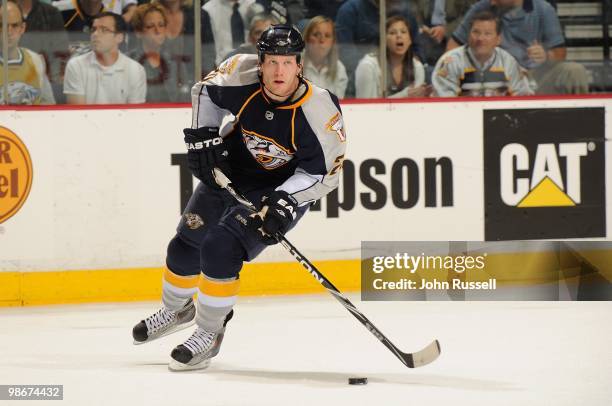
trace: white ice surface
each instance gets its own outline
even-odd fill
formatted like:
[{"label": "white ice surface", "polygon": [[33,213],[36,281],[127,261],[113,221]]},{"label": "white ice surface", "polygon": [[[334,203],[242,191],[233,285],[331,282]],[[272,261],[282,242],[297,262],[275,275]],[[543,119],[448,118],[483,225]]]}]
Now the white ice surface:
[{"label": "white ice surface", "polygon": [[[135,303],[12,308],[0,309],[0,384],[64,384],[64,400],[50,405],[145,405],[149,406],[228,405],[397,405],[492,406],[565,405],[612,406],[612,302],[362,302],[355,296],[350,296],[358,308],[403,351],[416,351],[437,337],[441,342],[442,354],[434,364],[417,369],[407,369],[330,295],[302,296],[240,299],[220,353],[208,371],[175,373],[167,371],[170,350],[190,335],[191,328],[145,345],[133,346],[131,336],[131,326],[157,308],[157,303]],[[368,386],[348,386],[347,379],[352,376],[369,377]],[[0,401],[2,405],[49,404],[41,401]]]}]

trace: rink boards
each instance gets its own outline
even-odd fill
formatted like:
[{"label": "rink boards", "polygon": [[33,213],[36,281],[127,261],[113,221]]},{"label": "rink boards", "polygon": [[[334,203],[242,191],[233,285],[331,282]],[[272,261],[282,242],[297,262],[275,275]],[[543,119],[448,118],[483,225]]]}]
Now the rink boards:
[{"label": "rink boards", "polygon": [[[358,290],[360,245],[363,240],[471,241],[545,239],[584,239],[609,240],[612,234],[610,178],[610,108],[612,99],[591,97],[567,99],[508,100],[414,103],[381,101],[343,104],[348,145],[341,187],[308,214],[289,238],[342,289]],[[130,108],[110,107],[96,109],[0,110],[0,262],[0,305],[117,300],[140,300],[158,297],[166,247],[194,184],[186,168],[181,129],[190,124],[191,112],[189,107]],[[246,294],[311,292],[320,288],[280,247],[272,247],[242,271],[242,292]]]}]

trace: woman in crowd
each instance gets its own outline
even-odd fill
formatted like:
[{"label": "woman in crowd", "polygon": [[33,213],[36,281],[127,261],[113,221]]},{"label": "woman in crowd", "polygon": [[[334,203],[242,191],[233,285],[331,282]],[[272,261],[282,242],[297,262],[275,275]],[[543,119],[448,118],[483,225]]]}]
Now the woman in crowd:
[{"label": "woman in crowd", "polygon": [[133,14],[131,23],[139,42],[138,47],[132,50],[128,55],[145,67],[147,79],[147,90],[146,101],[150,103],[169,102],[186,102],[190,100],[190,92],[189,85],[190,81],[182,64],[172,63],[170,55],[162,48],[166,40],[167,24],[167,19],[163,8],[157,4],[146,3],[137,7]]},{"label": "woman in crowd", "polygon": [[[432,90],[431,86],[425,85],[425,72],[422,64],[413,52],[413,43],[410,33],[410,27],[408,22],[402,15],[396,15],[387,19],[386,26],[387,68],[386,89],[385,96],[393,98],[410,97],[428,97]],[[377,54],[366,54],[357,66],[355,76],[356,98],[379,98],[384,96],[381,87],[381,78],[382,74]]]},{"label": "woman in crowd", "polygon": [[327,17],[321,16],[316,16],[311,19],[304,31],[304,36],[306,43],[304,58],[304,76],[316,85],[329,90],[339,98],[343,98],[347,87],[348,79],[345,67],[339,59],[333,20]]}]

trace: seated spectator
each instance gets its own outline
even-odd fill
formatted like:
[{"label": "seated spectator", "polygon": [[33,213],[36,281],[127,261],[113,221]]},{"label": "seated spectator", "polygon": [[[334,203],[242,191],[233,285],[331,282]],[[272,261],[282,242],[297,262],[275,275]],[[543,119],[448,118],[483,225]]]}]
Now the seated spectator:
[{"label": "seated spectator", "polygon": [[477,0],[414,0],[414,12],[420,27],[421,34],[418,36],[416,41],[419,45],[424,62],[431,66],[435,65],[440,56],[445,52],[448,39],[463,19],[464,15]]},{"label": "seated spectator", "polygon": [[[379,43],[379,0],[346,0],[338,10],[336,21],[336,33],[339,45],[340,57],[348,72],[354,72],[357,65],[363,56],[378,49]],[[416,38],[418,34],[418,26],[415,19],[409,10],[408,2],[401,0],[386,0],[387,18],[396,15],[402,15],[409,22],[411,38]],[[354,79],[349,78],[348,95],[354,95]],[[415,45],[415,54],[419,54]]]},{"label": "seated spectator", "polygon": [[443,55],[438,62],[432,76],[432,81],[436,95],[445,97],[460,96],[488,96],[529,95],[533,94],[526,76],[521,70],[514,57],[502,49],[498,47],[501,42],[501,30],[500,23],[496,16],[490,12],[484,11],[474,15],[470,25],[468,44],[452,50]]},{"label": "seated spectator", "polygon": [[[138,47],[129,52],[128,56],[140,63],[145,69],[147,80],[147,90],[146,101],[150,103],[169,102],[190,102],[190,86],[191,78],[187,78],[187,74],[184,65],[174,64],[163,47],[166,37],[167,20],[162,7],[157,4],[146,3],[137,7],[132,17],[132,26],[139,43]],[[181,72],[177,71],[182,67]]]},{"label": "seated spectator", "polygon": [[111,104],[144,103],[146,96],[146,76],[144,68],[135,61],[124,55],[119,50],[119,46],[124,39],[124,34],[126,30],[125,22],[120,15],[109,12],[104,12],[94,17],[91,30],[91,51],[70,59],[66,68],[64,83],[64,92],[67,97],[67,104]]},{"label": "seated spectator", "polygon": [[63,78],[63,73],[66,63],[69,58],[68,36],[63,26],[64,24],[61,14],[55,7],[41,0],[18,0],[17,3],[21,8],[25,17],[26,28],[26,32],[21,39],[20,44],[23,48],[27,48],[41,55],[46,62],[47,74],[54,92],[55,99],[59,101],[58,96],[63,97],[61,90],[61,85]]},{"label": "seated spectator", "polygon": [[279,24],[278,20],[270,14],[263,13],[254,16],[251,21],[248,38],[248,42],[243,44],[238,48],[227,55],[225,59],[238,54],[257,54],[256,45],[257,42],[263,32],[272,25]]},{"label": "seated spectator", "polygon": [[[193,58],[195,45],[194,36],[195,31],[194,14],[194,10],[190,0],[155,0],[151,2],[158,4],[164,9],[168,23],[166,29],[166,39],[164,47],[168,52],[174,64],[183,65],[185,66],[178,68],[187,70],[188,77],[195,78],[194,67],[195,69],[195,62]],[[210,18],[208,13],[202,9],[200,14],[201,18],[202,67],[202,71],[206,73],[214,69],[216,65],[215,60],[214,38],[212,32]]]},{"label": "seated spectator", "polygon": [[553,7],[545,0],[481,0],[470,8],[464,19],[452,36],[447,48],[452,49],[467,42],[469,31],[469,22],[475,14],[481,11],[489,10],[500,16],[502,23],[501,47],[513,55],[521,66],[529,71],[531,78],[535,80],[538,94],[588,93],[588,80],[586,69],[580,64],[568,62],[564,62],[566,55],[565,43],[559,20]]},{"label": "seated spectator", "polygon": [[329,18],[322,16],[317,16],[311,19],[304,32],[304,37],[306,44],[303,65],[303,73],[305,77],[316,85],[329,90],[339,98],[344,98],[348,81],[348,77],[344,66],[338,58],[338,52],[335,35],[335,30],[333,21]]},{"label": "seated spectator", "polygon": [[381,86],[381,80],[382,74],[377,53],[368,54],[360,61],[355,73],[356,81],[356,98],[373,98],[388,97],[392,98],[411,97],[428,97],[432,87],[425,85],[425,74],[423,65],[416,56],[414,56],[412,39],[410,33],[410,27],[407,19],[400,15],[389,17],[386,22],[387,54],[387,81],[384,95]]},{"label": "seated spectator", "polygon": [[[55,104],[51,87],[45,72],[45,64],[43,58],[38,54],[28,49],[19,47],[19,42],[26,29],[22,12],[18,4],[9,0],[6,5],[8,33],[8,57],[3,56],[0,48],[0,69],[4,69],[6,60],[8,60],[8,104],[15,105]],[[6,104],[3,90],[0,94],[0,103]],[[4,85],[4,75],[0,75],[0,85]],[[0,6],[0,25],[2,22],[2,14],[4,10]]]}]

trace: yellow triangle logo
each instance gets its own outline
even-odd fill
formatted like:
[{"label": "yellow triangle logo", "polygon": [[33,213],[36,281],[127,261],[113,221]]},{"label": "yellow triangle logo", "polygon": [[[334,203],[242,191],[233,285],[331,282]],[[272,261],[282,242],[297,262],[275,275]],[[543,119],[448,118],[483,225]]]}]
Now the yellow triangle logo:
[{"label": "yellow triangle logo", "polygon": [[576,203],[555,184],[549,177],[545,177],[539,184],[518,203],[517,207],[553,207],[576,206]]}]

